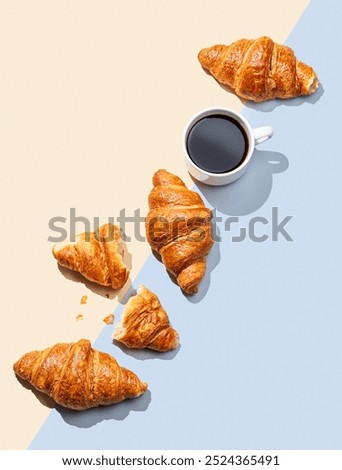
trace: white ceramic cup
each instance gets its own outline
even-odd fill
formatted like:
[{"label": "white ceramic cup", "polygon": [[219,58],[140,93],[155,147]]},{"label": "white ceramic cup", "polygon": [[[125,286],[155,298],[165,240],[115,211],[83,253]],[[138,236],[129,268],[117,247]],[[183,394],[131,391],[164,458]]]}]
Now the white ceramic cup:
[{"label": "white ceramic cup", "polygon": [[[190,119],[185,128],[183,134],[183,147],[185,162],[190,175],[197,180],[206,184],[216,186],[225,185],[231,183],[239,178],[246,170],[251,160],[255,146],[271,138],[273,134],[273,130],[271,126],[266,126],[253,129],[245,118],[240,114],[230,109],[226,108],[215,107],[205,109],[197,113]],[[189,134],[193,127],[203,118],[218,115],[224,116],[236,121],[244,130],[247,140],[247,153],[239,165],[232,170],[222,173],[213,173],[205,170],[196,165],[189,154],[187,142]],[[207,158],[210,159],[210,154]]]}]

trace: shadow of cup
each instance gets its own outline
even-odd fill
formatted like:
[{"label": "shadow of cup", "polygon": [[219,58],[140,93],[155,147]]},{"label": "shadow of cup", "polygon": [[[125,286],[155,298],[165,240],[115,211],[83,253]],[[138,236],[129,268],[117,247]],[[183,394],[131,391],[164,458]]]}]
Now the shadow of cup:
[{"label": "shadow of cup", "polygon": [[197,187],[211,205],[217,209],[223,214],[240,216],[247,215],[256,211],[266,202],[271,192],[274,174],[286,171],[289,165],[288,159],[283,154],[272,151],[263,151],[255,150],[249,166],[244,175],[233,183],[223,186],[209,186],[196,181],[195,183]]}]

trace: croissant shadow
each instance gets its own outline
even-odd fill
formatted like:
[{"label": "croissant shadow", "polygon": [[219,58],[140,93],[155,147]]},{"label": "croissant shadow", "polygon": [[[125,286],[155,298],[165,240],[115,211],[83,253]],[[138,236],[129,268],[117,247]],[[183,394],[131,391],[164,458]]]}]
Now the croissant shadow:
[{"label": "croissant shadow", "polygon": [[235,96],[242,102],[245,102],[237,96],[233,88],[228,85],[220,83],[217,78],[212,75],[207,69],[202,66],[202,70],[212,79],[224,90],[230,94],[231,94]]},{"label": "croissant shadow", "polygon": [[118,299],[120,303],[120,304],[125,305],[128,301],[129,299],[137,294],[137,291],[133,286],[131,282],[130,281],[128,286],[126,282],[126,285],[119,291],[118,295]]},{"label": "croissant shadow", "polygon": [[126,400],[122,402],[109,406],[98,407],[80,411],[68,409],[58,404],[50,397],[42,392],[38,391],[33,385],[16,375],[18,382],[25,388],[31,391],[42,404],[48,408],[52,409],[54,408],[60,414],[64,421],[71,425],[82,428],[88,428],[93,426],[102,421],[111,419],[122,420],[126,418],[131,411],[146,411],[151,401],[151,393],[148,389],[142,396],[135,398]]},{"label": "croissant shadow", "polygon": [[[176,276],[168,270],[165,267],[166,272],[170,279],[173,284],[174,284],[181,289],[178,285]],[[161,263],[162,263],[162,258],[160,254],[156,251],[152,249],[152,253],[155,258]],[[183,290],[182,292],[184,293]]]},{"label": "croissant shadow", "polygon": [[99,407],[81,411],[70,410],[59,405],[56,405],[56,410],[61,416],[66,423],[79,428],[89,428],[105,420],[116,420],[121,421],[127,418],[132,411],[141,412],[146,411],[151,401],[151,393],[148,389],[144,394],[136,398],[128,399],[114,405]]},{"label": "croissant shadow", "polygon": [[178,353],[181,347],[181,344],[175,349],[169,351],[163,352],[147,349],[132,349],[127,347],[120,342],[113,339],[113,344],[119,348],[123,353],[142,361],[147,360],[155,359],[166,360],[172,360]]},{"label": "croissant shadow", "polygon": [[[204,277],[199,285],[198,291],[196,294],[190,295],[183,293],[187,300],[192,303],[197,303],[201,301],[205,296],[209,290],[210,284],[211,273],[220,262],[220,248],[219,243],[215,242],[209,254],[207,255],[206,260],[207,267],[205,276]],[[215,239],[218,234],[219,237],[218,228],[214,227],[217,232],[213,234]]]},{"label": "croissant shadow", "polygon": [[320,84],[316,91],[313,94],[286,99],[276,99],[265,101],[260,103],[256,103],[252,101],[245,100],[241,100],[246,107],[255,109],[256,111],[267,112],[271,112],[275,109],[280,106],[293,106],[297,107],[302,105],[306,103],[314,104],[321,98],[324,93],[324,90],[322,84]]},{"label": "croissant shadow", "polygon": [[17,380],[22,386],[28,390],[30,390],[42,404],[43,405],[50,409],[54,408],[56,404],[54,400],[50,397],[44,393],[39,391],[32,385],[27,381],[21,378],[17,375],[15,375]]},{"label": "croissant shadow", "polygon": [[57,264],[58,268],[61,273],[65,278],[78,283],[82,283],[90,290],[94,293],[101,296],[112,300],[117,296],[121,303],[121,299],[125,297],[126,292],[131,288],[131,282],[130,278],[126,283],[121,289],[115,290],[109,286],[103,286],[90,281],[79,273]]},{"label": "croissant shadow", "polygon": [[[206,259],[207,263],[206,273],[199,286],[197,294],[188,294],[181,289],[178,285],[176,277],[169,271],[165,268],[166,271],[172,283],[176,285],[187,300],[193,303],[197,303],[204,298],[209,288],[210,284],[210,273],[220,261],[220,252],[219,247],[216,242],[208,255]],[[161,255],[160,257],[159,253],[152,250],[152,253],[159,262],[162,262]]]},{"label": "croissant shadow", "polygon": [[209,186],[199,182],[195,182],[197,187],[211,205],[225,215],[240,216],[251,214],[260,208],[267,200],[271,192],[273,183],[273,174],[284,172],[288,169],[289,163],[285,155],[278,152],[270,151],[263,151],[255,150],[252,159],[248,168],[244,175],[233,183],[222,186]]},{"label": "croissant shadow", "polygon": [[299,106],[305,103],[314,104],[319,100],[324,93],[324,89],[321,83],[313,94],[301,96],[293,98],[282,99],[278,98],[261,102],[254,102],[254,101],[241,98],[236,94],[233,88],[228,85],[223,84],[218,81],[208,70],[202,67],[205,73],[213,78],[220,87],[227,92],[236,96],[241,102],[245,107],[252,108],[258,111],[267,112],[271,112],[276,108],[283,105],[288,106]]}]

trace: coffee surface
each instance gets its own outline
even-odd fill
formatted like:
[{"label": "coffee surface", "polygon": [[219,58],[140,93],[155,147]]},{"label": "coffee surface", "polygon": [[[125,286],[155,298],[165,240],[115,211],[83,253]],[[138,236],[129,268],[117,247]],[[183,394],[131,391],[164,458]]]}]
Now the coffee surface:
[{"label": "coffee surface", "polygon": [[244,130],[238,122],[230,117],[218,114],[202,118],[191,129],[188,135],[187,142],[187,150],[190,157],[195,164],[200,168],[211,173],[225,173],[231,171],[237,167],[243,162],[248,150],[248,141]]}]

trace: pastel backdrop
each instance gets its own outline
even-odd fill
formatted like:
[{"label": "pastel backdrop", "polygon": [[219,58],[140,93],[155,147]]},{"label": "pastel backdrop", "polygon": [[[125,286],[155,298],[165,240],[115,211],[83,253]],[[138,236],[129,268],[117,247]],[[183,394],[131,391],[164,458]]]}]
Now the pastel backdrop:
[{"label": "pastel backdrop", "polygon": [[[257,3],[244,1],[184,2],[102,2],[100,7],[92,2],[1,2],[1,118],[3,167],[1,178],[3,229],[2,254],[2,356],[1,445],[2,449],[104,448],[339,448],[341,416],[339,398],[341,390],[340,371],[338,287],[339,224],[337,203],[340,193],[338,177],[337,140],[326,117],[338,120],[336,97],[338,70],[329,36],[316,32],[327,28],[338,38],[338,2],[274,2],[263,0]],[[54,217],[65,217],[67,226],[71,208],[87,219],[117,217],[123,208],[129,216],[138,208],[144,215],[153,172],[162,166],[180,175],[189,186],[193,185],[182,162],[181,135],[184,124],[199,109],[217,104],[242,111],[254,126],[269,124],[276,130],[273,139],[259,147],[250,171],[238,183],[216,190],[196,184],[195,188],[222,219],[216,226],[221,238],[208,258],[208,272],[197,297],[185,298],[150,252],[148,245],[135,239],[133,226],[127,225],[132,268],[130,285],[114,295],[58,268],[51,254],[49,221]],[[76,414],[56,408],[18,383],[12,371],[12,364],[23,352],[87,336],[98,348],[113,353],[120,363],[137,372],[151,387],[144,397],[113,407]],[[299,57],[315,66],[323,85],[313,98],[246,106],[202,71],[196,58],[198,50],[206,45],[266,34],[293,47]],[[159,295],[182,339],[179,351],[158,357],[148,353],[130,353],[111,344],[112,325],[106,327],[102,318],[114,311],[117,322],[130,292],[142,282]],[[257,215],[271,221],[265,229],[269,240],[259,244],[248,238],[239,244],[231,239]],[[280,217],[293,216],[287,226],[293,241],[272,241],[272,214]],[[227,217],[239,217],[234,233],[224,229]],[[322,160],[332,170],[322,179]],[[79,304],[83,294],[89,297],[86,305]]]}]

